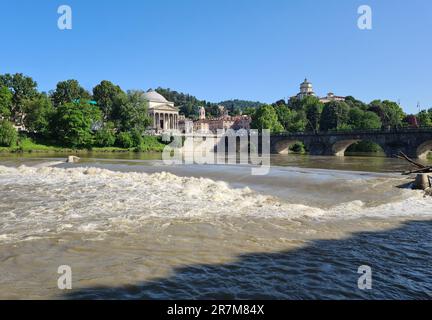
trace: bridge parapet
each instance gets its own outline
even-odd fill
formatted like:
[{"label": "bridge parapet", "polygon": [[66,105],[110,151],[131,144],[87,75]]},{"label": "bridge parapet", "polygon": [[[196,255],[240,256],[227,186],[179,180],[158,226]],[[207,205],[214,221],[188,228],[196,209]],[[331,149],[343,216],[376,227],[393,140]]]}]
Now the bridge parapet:
[{"label": "bridge parapet", "polygon": [[318,132],[312,132],[290,133],[286,132],[277,134],[272,134],[271,139],[271,151],[274,153],[288,153],[289,146],[296,142],[303,142],[311,155],[328,155],[343,156],[347,148],[354,143],[361,141],[369,141],[377,144],[381,146],[387,156],[391,157],[401,151],[414,158],[425,158],[432,149],[432,127],[426,127],[424,128],[410,128],[387,130],[338,131]]}]

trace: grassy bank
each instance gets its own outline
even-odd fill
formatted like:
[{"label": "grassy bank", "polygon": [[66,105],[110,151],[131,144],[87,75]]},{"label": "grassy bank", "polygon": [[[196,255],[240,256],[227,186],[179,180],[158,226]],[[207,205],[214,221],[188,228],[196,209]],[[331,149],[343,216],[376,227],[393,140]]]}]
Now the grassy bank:
[{"label": "grassy bank", "polygon": [[49,141],[33,141],[35,140],[27,137],[21,137],[15,146],[7,147],[0,147],[0,153],[79,153],[98,152],[102,153],[129,152],[162,152],[165,146],[161,141],[159,137],[151,136],[144,136],[141,145],[139,146],[131,148],[109,147],[74,148],[59,145]]}]

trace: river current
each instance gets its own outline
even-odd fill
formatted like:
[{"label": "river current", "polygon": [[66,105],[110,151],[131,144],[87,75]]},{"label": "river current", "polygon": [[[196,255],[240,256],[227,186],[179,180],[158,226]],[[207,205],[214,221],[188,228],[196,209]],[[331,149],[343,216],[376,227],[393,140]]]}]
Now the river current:
[{"label": "river current", "polygon": [[[314,299],[432,299],[432,199],[424,197],[423,192],[405,188],[410,179],[393,172],[407,167],[396,159],[358,157],[335,158],[327,157],[297,157],[292,155],[272,158],[272,166],[267,176],[252,176],[249,165],[164,165],[156,155],[109,157],[90,154],[77,164],[67,164],[58,156],[33,155],[28,157],[0,156],[0,299],[104,299],[197,299],[201,298]],[[62,265],[71,266],[73,290],[59,290],[57,268]],[[372,269],[372,289],[362,291],[358,286],[358,268],[365,265]]]}]

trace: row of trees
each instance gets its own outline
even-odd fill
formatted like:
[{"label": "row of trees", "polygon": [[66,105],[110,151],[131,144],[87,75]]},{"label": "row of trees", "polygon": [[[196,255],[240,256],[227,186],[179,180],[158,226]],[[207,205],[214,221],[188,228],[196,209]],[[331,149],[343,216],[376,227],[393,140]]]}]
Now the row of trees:
[{"label": "row of trees", "polygon": [[38,92],[36,82],[31,78],[19,73],[14,75],[8,74],[0,75],[0,117],[3,136],[7,136],[0,144],[9,146],[15,142],[16,137],[10,128],[14,126],[24,128],[27,132],[56,142],[64,146],[77,147],[88,147],[95,146],[108,147],[116,145],[120,147],[139,147],[142,141],[142,136],[152,120],[148,117],[147,103],[142,97],[142,91],[131,91],[125,92],[118,86],[108,81],[103,81],[92,89],[92,94],[84,89],[77,80],[68,80],[59,82],[54,90],[48,93]]},{"label": "row of trees", "polygon": [[403,110],[397,103],[386,100],[375,100],[367,104],[354,98],[353,96],[346,97],[345,101],[331,101],[325,104],[319,101],[317,97],[309,96],[302,99],[292,98],[286,103],[283,99],[271,105],[266,105],[262,106],[257,109],[249,109],[245,111],[252,116],[252,128],[260,129],[266,128],[276,132],[288,131],[289,132],[312,132],[338,130],[348,130],[389,129],[410,126],[414,127],[421,126],[428,126],[432,125],[432,109],[428,111],[423,111],[416,115],[406,115]]}]

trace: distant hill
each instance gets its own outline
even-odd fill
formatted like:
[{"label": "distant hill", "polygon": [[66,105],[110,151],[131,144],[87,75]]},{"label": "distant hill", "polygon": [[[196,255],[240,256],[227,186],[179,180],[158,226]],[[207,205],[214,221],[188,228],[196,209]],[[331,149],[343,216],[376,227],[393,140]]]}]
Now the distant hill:
[{"label": "distant hill", "polygon": [[255,108],[260,107],[264,103],[242,100],[237,99],[229,100],[218,103],[209,102],[205,100],[198,100],[195,96],[175,91],[168,88],[162,88],[160,87],[155,90],[165,97],[169,101],[173,102],[180,109],[180,113],[188,117],[193,118],[197,118],[199,113],[199,107],[204,106],[209,117],[210,116],[217,116],[219,112],[217,105],[223,105],[229,112],[231,114],[238,114],[239,110],[244,110],[248,108]]},{"label": "distant hill", "polygon": [[250,108],[257,108],[265,104],[260,102],[255,101],[251,101],[235,99],[233,100],[228,100],[218,103],[218,105],[222,105],[229,110],[238,109],[245,110],[243,109]]}]

